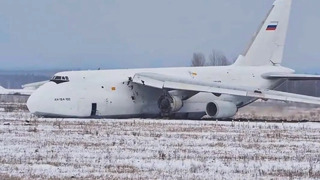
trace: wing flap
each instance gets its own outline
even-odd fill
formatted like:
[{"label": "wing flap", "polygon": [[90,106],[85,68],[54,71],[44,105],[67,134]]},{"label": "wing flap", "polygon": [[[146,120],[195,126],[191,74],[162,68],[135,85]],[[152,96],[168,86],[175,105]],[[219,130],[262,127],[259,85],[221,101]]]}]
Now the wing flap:
[{"label": "wing flap", "polygon": [[296,94],[283,92],[270,90],[268,91],[262,92],[264,96],[265,97],[261,99],[268,99],[284,101],[293,102],[303,103],[312,104],[320,105],[320,98],[309,96]]},{"label": "wing flap", "polygon": [[270,99],[275,100],[295,102],[320,105],[320,98],[315,97],[296,94],[277,91],[271,90],[263,90],[255,89],[248,87],[233,87],[233,86],[214,83],[208,83],[191,81],[186,79],[174,77],[171,78],[170,76],[158,74],[140,73],[142,74],[136,74],[133,79],[133,82],[139,84],[161,89],[168,89],[188,91],[213,93],[224,94],[247,97],[263,99]]},{"label": "wing flap", "polygon": [[163,88],[168,89],[186,90],[189,91],[208,92],[212,93],[225,94],[235,95],[242,96],[246,96],[246,92],[242,90],[238,90],[223,88],[219,87],[207,86],[191,84],[180,83],[167,81],[163,83]]},{"label": "wing flap", "polygon": [[320,75],[316,75],[300,74],[268,74],[270,75],[266,75],[262,76],[268,79],[280,79],[297,80],[320,80]]}]

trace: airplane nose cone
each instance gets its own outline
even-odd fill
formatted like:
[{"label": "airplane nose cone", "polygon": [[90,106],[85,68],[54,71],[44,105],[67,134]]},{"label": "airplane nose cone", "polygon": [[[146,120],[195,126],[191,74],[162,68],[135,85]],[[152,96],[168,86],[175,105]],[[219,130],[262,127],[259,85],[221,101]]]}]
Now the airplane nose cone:
[{"label": "airplane nose cone", "polygon": [[31,113],[37,115],[43,115],[47,113],[48,111],[49,110],[53,108],[51,106],[50,108],[50,103],[49,99],[51,98],[52,92],[51,94],[53,88],[51,83],[50,82],[43,85],[34,92],[32,94],[29,98],[27,102],[27,106],[30,112]]},{"label": "airplane nose cone", "polygon": [[29,108],[30,113],[37,115],[38,115],[39,111],[40,113],[41,106],[43,106],[42,104],[43,100],[41,98],[41,93],[42,95],[41,91],[38,90],[40,89],[37,90],[33,93],[32,94],[28,99],[27,104],[28,110]]},{"label": "airplane nose cone", "polygon": [[[81,111],[79,116],[78,108],[77,104],[70,100],[73,99],[77,99],[73,97],[75,93],[73,90],[72,92],[68,90],[68,84],[57,84],[53,82],[48,82],[36,90],[29,98],[27,102],[27,106],[30,112],[31,113],[38,116],[49,117],[71,117],[82,116]],[[85,108],[91,111],[92,110],[89,108]]]},{"label": "airplane nose cone", "polygon": [[37,104],[35,99],[36,99],[35,97],[36,91],[28,98],[27,105],[28,108],[30,113],[34,114],[35,113],[37,108]]}]

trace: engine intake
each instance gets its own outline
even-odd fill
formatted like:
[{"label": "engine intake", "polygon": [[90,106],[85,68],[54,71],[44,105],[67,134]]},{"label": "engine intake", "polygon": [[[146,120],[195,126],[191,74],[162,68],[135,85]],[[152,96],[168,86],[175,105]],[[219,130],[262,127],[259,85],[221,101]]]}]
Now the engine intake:
[{"label": "engine intake", "polygon": [[170,115],[172,113],[179,111],[183,106],[183,102],[180,97],[174,96],[169,95],[171,94],[166,94],[162,96],[161,96],[158,101],[158,106],[161,111],[162,114],[166,116],[166,115]]},{"label": "engine intake", "polygon": [[214,101],[216,102],[211,102],[207,104],[206,108],[206,112],[208,116],[215,118],[228,118],[234,116],[237,112],[237,107],[234,103],[225,101]]}]

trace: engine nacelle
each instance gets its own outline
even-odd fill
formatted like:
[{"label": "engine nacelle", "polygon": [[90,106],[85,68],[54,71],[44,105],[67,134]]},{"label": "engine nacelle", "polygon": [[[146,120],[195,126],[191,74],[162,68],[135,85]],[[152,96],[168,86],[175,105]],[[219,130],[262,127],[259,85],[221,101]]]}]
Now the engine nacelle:
[{"label": "engine nacelle", "polygon": [[225,101],[214,101],[216,102],[211,102],[207,104],[206,108],[206,112],[208,116],[215,118],[227,118],[232,117],[236,114],[238,109],[236,105],[234,103]]},{"label": "engine nacelle", "polygon": [[171,94],[168,94],[161,96],[158,101],[158,106],[160,109],[162,114],[165,115],[170,115],[172,113],[179,111],[183,106],[183,102],[180,97],[174,96],[169,95]]}]

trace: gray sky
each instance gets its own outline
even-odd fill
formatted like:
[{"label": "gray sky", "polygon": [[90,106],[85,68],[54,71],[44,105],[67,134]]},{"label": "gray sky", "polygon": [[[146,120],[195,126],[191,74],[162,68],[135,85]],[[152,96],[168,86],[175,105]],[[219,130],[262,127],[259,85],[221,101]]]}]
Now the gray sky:
[{"label": "gray sky", "polygon": [[[65,0],[61,1],[41,0],[0,0],[0,69],[52,69],[56,68],[71,69],[121,68],[154,67],[181,66],[189,66],[193,52],[203,52],[207,57],[212,49],[222,50],[229,59],[233,59],[244,50],[253,34],[272,5],[273,0],[133,0]],[[284,60],[284,65],[294,68],[300,72],[320,72],[320,21],[319,0],[294,0]]]}]

